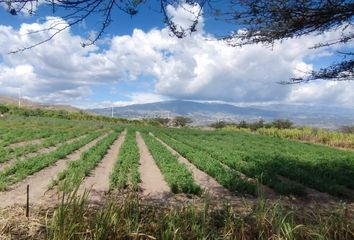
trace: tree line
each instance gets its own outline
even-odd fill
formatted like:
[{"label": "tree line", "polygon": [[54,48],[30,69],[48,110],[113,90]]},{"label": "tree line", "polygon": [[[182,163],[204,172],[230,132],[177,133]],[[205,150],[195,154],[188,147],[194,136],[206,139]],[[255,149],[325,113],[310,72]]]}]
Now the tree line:
[{"label": "tree line", "polygon": [[262,119],[259,120],[254,122],[248,122],[244,120],[240,121],[239,123],[223,121],[218,121],[211,124],[210,123],[210,127],[217,129],[221,129],[229,126],[239,128],[246,128],[250,129],[254,131],[260,128],[270,128],[285,129],[289,129],[294,127],[294,123],[291,121],[287,119],[277,119],[273,121],[269,122],[266,122]]}]

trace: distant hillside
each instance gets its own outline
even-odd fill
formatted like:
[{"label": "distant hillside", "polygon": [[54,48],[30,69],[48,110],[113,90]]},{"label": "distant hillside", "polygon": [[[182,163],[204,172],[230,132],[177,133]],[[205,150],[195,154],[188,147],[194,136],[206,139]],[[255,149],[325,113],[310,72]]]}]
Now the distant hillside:
[{"label": "distant hillside", "polygon": [[[299,105],[277,105],[250,107],[240,107],[229,104],[207,103],[175,100],[170,101],[142,104],[138,104],[121,107],[114,107],[114,116],[133,119],[161,117],[172,117],[180,115],[191,117],[196,125],[205,125],[213,122],[222,120],[227,121],[241,121],[239,120],[255,121],[261,118],[267,121],[282,118],[289,119],[299,125],[305,125],[318,127],[333,128],[343,125],[354,125],[354,109],[350,109],[323,107],[315,107]],[[111,116],[112,108],[102,108],[100,109],[89,109],[87,110],[97,114]]]},{"label": "distant hillside", "polygon": [[[61,110],[71,112],[79,112],[84,111],[80,109],[69,105],[66,105],[42,104],[30,101],[31,100],[23,99],[22,97],[21,102],[21,106],[31,108],[37,108],[45,110],[54,110],[59,111]],[[0,96],[0,104],[11,105],[18,105],[18,98],[7,96]]]},{"label": "distant hillside", "polygon": [[[143,104],[138,104],[121,107],[114,107],[114,116],[119,117],[138,119],[141,118],[168,117],[172,117],[181,115],[184,116],[188,116],[192,118],[196,124],[206,124],[218,120],[222,120],[233,121],[241,119],[252,119],[256,120],[262,117],[269,118],[273,118],[277,117],[277,113],[272,111],[252,108],[243,108],[228,104],[204,103],[189,101],[182,101],[177,100],[173,101],[168,101]],[[104,108],[102,109],[90,109],[87,110],[102,115],[110,116],[112,109],[110,108]]]},{"label": "distant hillside", "polygon": [[[7,96],[0,96],[0,104],[11,105],[18,105],[18,98]],[[32,107],[39,106],[39,104],[33,102],[25,99],[21,99],[21,105],[27,107]]]}]

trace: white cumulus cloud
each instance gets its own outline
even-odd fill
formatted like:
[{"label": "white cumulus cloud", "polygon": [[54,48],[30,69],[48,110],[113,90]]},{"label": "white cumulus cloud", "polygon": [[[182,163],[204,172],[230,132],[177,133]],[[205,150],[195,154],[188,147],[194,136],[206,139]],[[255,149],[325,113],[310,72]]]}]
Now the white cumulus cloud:
[{"label": "white cumulus cloud", "polygon": [[[153,80],[153,89],[146,92],[130,93],[128,101],[117,101],[116,105],[157,101],[169,98],[246,103],[272,103],[276,102],[291,103],[323,103],[327,101],[333,104],[352,105],[354,97],[354,87],[352,83],[340,83],[318,82],[301,85],[281,85],[277,83],[285,81],[292,77],[300,77],[315,68],[312,61],[333,54],[333,48],[312,50],[308,48],[321,41],[339,37],[340,31],[329,32],[322,35],[308,36],[284,41],[270,48],[260,45],[250,45],[235,49],[203,32],[203,20],[201,17],[196,33],[181,39],[171,37],[168,29],[153,29],[147,32],[135,28],[132,35],[113,36],[104,48],[97,46],[82,48],[80,43],[86,40],[72,33],[69,28],[50,41],[32,49],[14,54],[7,54],[9,51],[34,44],[49,37],[51,32],[41,30],[59,23],[66,24],[59,18],[48,17],[44,23],[22,24],[18,30],[8,26],[0,25],[0,94],[17,94],[19,88],[23,89],[26,97],[38,101],[62,103],[81,102],[83,106],[90,102],[90,96],[96,91],[94,86],[117,84],[128,81],[135,81],[144,75]],[[168,6],[168,12],[181,26],[187,26],[199,10],[198,5],[190,6],[184,5],[176,7]],[[32,31],[41,31],[36,34],[28,34]]]}]

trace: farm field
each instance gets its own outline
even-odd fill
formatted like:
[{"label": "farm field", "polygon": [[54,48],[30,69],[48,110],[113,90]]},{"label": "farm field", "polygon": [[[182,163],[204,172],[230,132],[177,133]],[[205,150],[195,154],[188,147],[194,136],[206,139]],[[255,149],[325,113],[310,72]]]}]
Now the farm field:
[{"label": "farm field", "polygon": [[[192,239],[269,239],[310,239],[314,236],[322,236],[326,239],[353,239],[354,162],[354,152],[268,136],[257,135],[245,132],[213,131],[204,131],[188,128],[181,129],[118,124],[101,121],[90,121],[70,120],[40,117],[22,117],[8,116],[0,120],[0,234],[9,238],[15,234],[32,238],[69,239],[185,239],[188,235]],[[11,226],[11,221],[25,212],[27,185],[29,189],[30,214],[40,222],[47,222],[30,229],[18,231]],[[49,212],[50,220],[43,218],[43,209]],[[319,206],[323,207],[323,213],[313,211]],[[339,226],[339,222],[346,222]]]}]

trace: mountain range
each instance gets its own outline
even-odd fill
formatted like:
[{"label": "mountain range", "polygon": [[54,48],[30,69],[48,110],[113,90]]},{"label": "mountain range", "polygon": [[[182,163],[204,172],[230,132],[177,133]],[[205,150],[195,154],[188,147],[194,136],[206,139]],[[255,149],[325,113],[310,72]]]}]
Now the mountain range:
[{"label": "mountain range", "polygon": [[[305,125],[314,127],[333,128],[345,125],[354,125],[354,109],[324,106],[289,105],[281,104],[262,106],[243,107],[230,104],[218,103],[210,103],[190,101],[173,100],[153,103],[137,104],[113,108],[114,116],[132,119],[150,118],[159,117],[164,117],[187,116],[192,118],[194,125],[206,125],[216,121],[225,121],[238,122],[242,120],[251,121],[262,119],[266,121],[271,121],[275,119],[288,119],[299,125]],[[97,109],[87,109],[87,111],[102,115],[111,116],[112,112],[112,108],[99,108]]]},{"label": "mountain range", "polygon": [[[113,108],[114,117],[118,117],[132,119],[153,118],[158,117],[172,118],[176,116],[187,116],[193,119],[193,125],[207,125],[216,121],[238,122],[244,120],[252,122],[261,119],[267,121],[271,121],[277,119],[288,119],[292,121],[297,125],[301,126],[322,127],[320,128],[334,129],[344,125],[354,125],[354,109],[350,108],[327,106],[321,106],[278,104],[259,106],[245,107],[222,103],[214,103],[177,100],[159,102],[142,104],[136,104],[118,107]],[[30,101],[25,99],[21,99],[21,106],[32,108],[38,108],[52,110],[63,110],[71,112],[76,112],[83,111],[100,115],[111,116],[112,112],[112,108],[103,108],[87,109],[83,110],[79,108],[68,105],[43,104]],[[0,96],[0,104],[7,104],[18,105],[18,99],[14,97]]]}]

